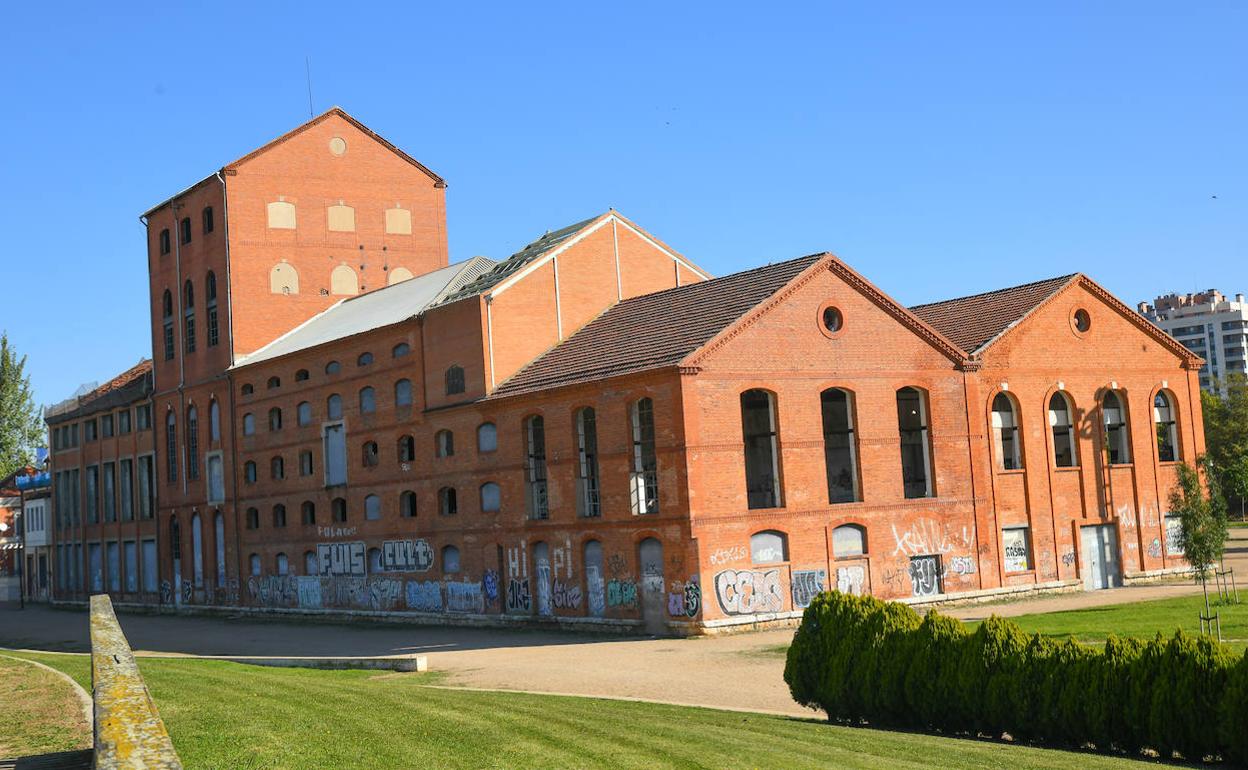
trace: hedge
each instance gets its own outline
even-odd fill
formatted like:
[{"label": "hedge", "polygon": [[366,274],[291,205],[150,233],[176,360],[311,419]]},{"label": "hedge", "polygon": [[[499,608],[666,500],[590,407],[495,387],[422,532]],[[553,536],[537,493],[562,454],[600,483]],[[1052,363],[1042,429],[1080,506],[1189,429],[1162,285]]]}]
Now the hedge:
[{"label": "hedge", "polygon": [[1248,653],[1239,657],[1223,644],[1178,632],[1168,640],[1159,635],[1148,641],[1110,637],[1102,650],[1025,634],[1015,623],[993,616],[971,632],[959,621],[931,611],[922,617],[907,605],[833,592],[818,595],[806,610],[788,653],[784,677],[796,702],[824,710],[832,721],[999,737],[1006,733],[1014,740],[1135,754],[1147,748],[1168,759],[1177,754],[1190,761],[1217,759],[1248,766]]}]

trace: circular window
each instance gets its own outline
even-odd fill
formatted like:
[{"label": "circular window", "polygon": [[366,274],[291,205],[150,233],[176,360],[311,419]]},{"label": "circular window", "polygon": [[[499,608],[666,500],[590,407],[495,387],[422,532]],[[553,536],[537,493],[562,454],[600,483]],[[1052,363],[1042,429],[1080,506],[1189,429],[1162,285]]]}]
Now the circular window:
[{"label": "circular window", "polygon": [[329,142],[329,149],[331,153],[336,156],[341,156],[345,154],[347,147],[345,140],[340,137],[333,137]]},{"label": "circular window", "polygon": [[1075,311],[1072,318],[1075,330],[1080,333],[1085,333],[1090,330],[1091,320],[1089,313],[1084,309],[1080,308]]},{"label": "circular window", "polygon": [[826,305],[820,310],[819,317],[819,321],[821,329],[825,334],[830,336],[839,333],[843,327],[844,321],[842,312],[837,307],[830,305]]}]

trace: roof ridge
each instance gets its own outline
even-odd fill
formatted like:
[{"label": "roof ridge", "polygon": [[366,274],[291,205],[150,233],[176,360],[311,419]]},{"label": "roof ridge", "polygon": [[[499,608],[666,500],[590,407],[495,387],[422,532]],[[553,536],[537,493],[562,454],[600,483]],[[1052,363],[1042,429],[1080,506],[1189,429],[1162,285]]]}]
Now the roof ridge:
[{"label": "roof ridge", "polygon": [[652,297],[671,292],[690,290],[694,287],[702,287],[731,279],[737,278],[761,271],[804,260],[823,257],[827,252],[818,252],[803,256],[766,264],[761,266],[728,274],[663,289],[627,298],[619,301],[607,309],[604,313],[624,304],[634,302],[643,298]]},{"label": "roof ridge", "polygon": [[908,306],[909,310],[929,307],[942,304],[979,298],[1016,290],[1027,289],[1044,284],[1059,281],[1065,283],[1077,277],[1081,274],[1077,272],[1070,274],[1050,277],[1012,286],[1000,288],[982,292],[939,300]]}]

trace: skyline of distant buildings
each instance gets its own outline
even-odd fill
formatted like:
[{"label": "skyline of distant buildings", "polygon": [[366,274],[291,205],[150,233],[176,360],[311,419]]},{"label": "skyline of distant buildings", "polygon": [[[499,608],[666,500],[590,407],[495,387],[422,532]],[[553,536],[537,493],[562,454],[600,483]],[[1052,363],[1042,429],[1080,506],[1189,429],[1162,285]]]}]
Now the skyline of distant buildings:
[{"label": "skyline of distant buildings", "polygon": [[1218,392],[1217,383],[1223,381],[1228,374],[1248,374],[1248,304],[1243,293],[1237,293],[1232,301],[1219,290],[1210,288],[1203,292],[1182,294],[1172,293],[1156,297],[1152,303],[1140,302],[1137,307],[1139,312],[1190,350],[1205,358],[1206,362],[1200,371],[1200,387],[1210,392]]}]

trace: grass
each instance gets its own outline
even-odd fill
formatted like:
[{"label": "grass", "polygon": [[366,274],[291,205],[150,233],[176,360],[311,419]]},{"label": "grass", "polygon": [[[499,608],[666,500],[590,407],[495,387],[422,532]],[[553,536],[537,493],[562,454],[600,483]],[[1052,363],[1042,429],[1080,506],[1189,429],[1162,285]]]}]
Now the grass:
[{"label": "grass", "polygon": [[10,758],[87,748],[91,746],[90,728],[83,716],[80,703],[71,686],[55,674],[28,663],[0,656],[0,757]]},{"label": "grass", "polygon": [[[267,668],[217,661],[142,658],[139,665],[186,768],[199,768],[529,768],[804,768],[811,767],[866,768],[1127,768],[1139,765],[1125,758],[1015,746],[1004,743],[835,726],[820,721],[633,702],[513,693],[489,693],[428,686],[438,680],[430,675]],[[89,679],[88,658],[76,655],[26,654],[85,682]]]}]

